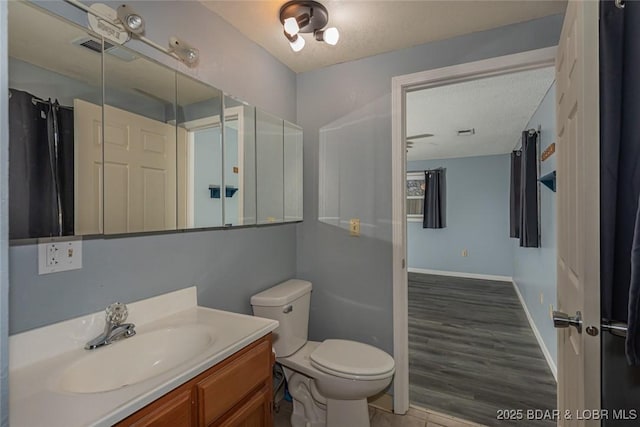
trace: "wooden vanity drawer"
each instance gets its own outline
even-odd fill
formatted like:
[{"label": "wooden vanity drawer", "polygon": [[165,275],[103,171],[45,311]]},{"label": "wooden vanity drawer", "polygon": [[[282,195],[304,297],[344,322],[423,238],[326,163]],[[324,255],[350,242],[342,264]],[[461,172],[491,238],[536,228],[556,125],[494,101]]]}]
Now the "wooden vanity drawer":
[{"label": "wooden vanity drawer", "polygon": [[123,421],[117,424],[116,427],[191,427],[194,421],[192,392],[191,388],[174,393],[171,393],[160,399],[154,405],[150,405]]},{"label": "wooden vanity drawer", "polygon": [[253,391],[262,386],[271,376],[271,344],[269,340],[262,342],[245,353],[237,357],[221,368],[213,375],[199,382],[196,387],[198,400],[199,424],[203,426],[207,426],[224,414],[240,401],[245,398]]}]

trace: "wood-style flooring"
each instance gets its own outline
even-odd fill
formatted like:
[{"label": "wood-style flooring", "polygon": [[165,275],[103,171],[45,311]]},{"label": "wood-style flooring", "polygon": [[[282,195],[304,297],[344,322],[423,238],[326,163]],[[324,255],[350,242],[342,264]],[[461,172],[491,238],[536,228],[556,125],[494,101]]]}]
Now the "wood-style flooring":
[{"label": "wood-style flooring", "polygon": [[553,420],[536,420],[500,421],[496,419],[499,410],[523,410],[525,419],[527,410],[552,410],[556,408],[556,383],[529,325],[525,314],[511,283],[473,279],[409,273],[409,335],[410,397],[412,404],[489,426],[513,425],[543,427],[557,425]]}]

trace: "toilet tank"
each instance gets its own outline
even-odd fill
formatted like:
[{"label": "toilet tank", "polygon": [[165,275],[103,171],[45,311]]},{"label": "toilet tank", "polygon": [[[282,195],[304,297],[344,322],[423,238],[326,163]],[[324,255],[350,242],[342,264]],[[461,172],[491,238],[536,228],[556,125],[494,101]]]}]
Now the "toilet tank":
[{"label": "toilet tank", "polygon": [[251,297],[251,304],[255,316],[276,320],[280,323],[274,334],[273,346],[277,357],[286,357],[294,353],[307,342],[310,299],[312,286],[310,282],[296,279],[290,279],[255,295]]}]

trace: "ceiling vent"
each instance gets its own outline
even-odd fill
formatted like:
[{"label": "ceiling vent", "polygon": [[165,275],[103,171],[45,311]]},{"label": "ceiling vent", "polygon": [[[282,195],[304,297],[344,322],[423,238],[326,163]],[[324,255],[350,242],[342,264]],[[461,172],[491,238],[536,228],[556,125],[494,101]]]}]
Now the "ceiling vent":
[{"label": "ceiling vent", "polygon": [[458,130],[457,133],[458,136],[470,136],[475,134],[475,128],[472,128],[468,129]]}]

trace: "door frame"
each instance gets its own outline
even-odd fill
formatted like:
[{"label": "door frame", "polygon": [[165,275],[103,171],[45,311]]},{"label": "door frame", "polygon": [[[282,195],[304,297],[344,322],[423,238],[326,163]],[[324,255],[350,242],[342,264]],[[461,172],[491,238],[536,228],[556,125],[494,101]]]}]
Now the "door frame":
[{"label": "door frame", "polygon": [[406,184],[406,151],[404,142],[406,118],[405,113],[406,92],[413,90],[439,86],[520,71],[554,66],[557,48],[553,46],[509,55],[398,76],[392,78],[392,239],[393,261],[393,345],[395,364],[393,407],[395,413],[403,414],[407,412],[410,405],[409,394],[408,320],[408,284],[406,260],[406,204],[405,200]]},{"label": "door frame", "polygon": [[[187,179],[187,197],[186,201],[187,207],[187,227],[193,227],[194,221],[194,182],[193,178],[194,160],[194,149],[195,137],[194,132],[201,130],[218,128],[222,126],[222,121],[219,115],[217,116],[211,116],[184,122],[180,125],[187,131],[187,165],[186,169]],[[238,133],[237,140],[238,164],[239,171],[244,171],[244,106],[237,106],[224,108],[224,120],[226,126],[226,121],[237,120]],[[244,223],[244,203],[239,202],[243,200],[244,178],[244,173],[239,173],[238,180],[238,218]],[[221,197],[224,197],[225,173],[224,156],[225,140],[223,135],[222,139],[222,170]],[[224,203],[223,202],[222,222],[225,223]],[[226,130],[221,128],[222,136]]]}]

